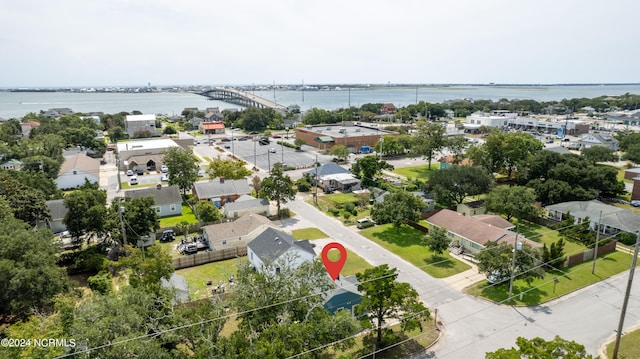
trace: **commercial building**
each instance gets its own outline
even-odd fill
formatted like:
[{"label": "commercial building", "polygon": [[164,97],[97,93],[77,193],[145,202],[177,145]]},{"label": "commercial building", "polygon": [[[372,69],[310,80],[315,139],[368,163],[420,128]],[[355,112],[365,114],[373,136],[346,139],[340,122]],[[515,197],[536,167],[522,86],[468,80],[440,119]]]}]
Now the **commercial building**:
[{"label": "commercial building", "polygon": [[369,146],[374,147],[382,136],[397,136],[398,133],[377,128],[361,125],[354,125],[351,123],[345,123],[342,125],[307,126],[303,128],[296,128],[296,138],[304,140],[307,145],[314,146],[321,150],[327,150],[335,145],[344,145],[351,149],[352,152],[356,152],[362,146]]}]

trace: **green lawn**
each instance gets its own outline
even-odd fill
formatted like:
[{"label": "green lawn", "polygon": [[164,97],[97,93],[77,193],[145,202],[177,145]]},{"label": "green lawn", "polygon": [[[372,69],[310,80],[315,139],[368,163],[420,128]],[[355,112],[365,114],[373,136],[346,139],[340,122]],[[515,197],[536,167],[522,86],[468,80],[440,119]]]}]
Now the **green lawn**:
[{"label": "green lawn", "polygon": [[[324,195],[318,197],[318,208],[329,215],[340,218],[345,225],[351,225],[355,224],[356,220],[370,216],[370,205],[363,208],[358,207],[358,199],[356,195],[352,193],[339,193],[337,194]],[[356,215],[348,214],[349,218],[345,219],[342,209],[346,203],[353,203],[356,205],[357,213]],[[338,211],[335,215],[327,210],[330,208],[336,208]],[[313,200],[309,200],[309,204],[313,204]]]},{"label": "green lawn", "polygon": [[409,226],[402,226],[399,232],[390,224],[376,226],[360,231],[360,234],[375,242],[413,264],[435,278],[444,278],[467,270],[472,267],[452,257],[447,251],[441,255],[434,255],[422,242],[423,233]]},{"label": "green lawn", "polygon": [[359,202],[355,194],[351,193],[338,193],[336,194],[332,194],[319,197],[319,199],[333,205],[338,208],[340,208],[345,204],[350,202],[356,204]]},{"label": "green lawn", "polygon": [[[348,249],[346,249],[347,253],[347,258],[344,266],[340,274],[343,276],[350,276],[363,271],[369,268],[372,268],[372,265],[365,261],[364,259]],[[338,250],[330,250],[328,254],[328,258],[332,261],[336,261],[340,258]],[[318,253],[319,258],[322,253]]]},{"label": "green lawn", "polygon": [[310,240],[322,238],[326,238],[329,236],[319,229],[314,227],[309,228],[305,228],[293,230],[291,234],[296,240]]},{"label": "green lawn", "polygon": [[[210,290],[216,285],[221,284],[228,284],[228,280],[231,275],[235,275],[237,271],[237,264],[240,261],[246,261],[247,257],[241,257],[228,260],[210,263],[198,266],[177,270],[176,273],[184,276],[188,284],[191,297],[191,299],[205,298],[210,294]],[[212,285],[207,286],[207,281],[211,281]]]},{"label": "green lawn", "polygon": [[175,227],[181,221],[185,220],[189,223],[197,223],[198,221],[195,215],[192,211],[190,207],[182,204],[182,215],[178,216],[165,217],[160,219],[160,228]]},{"label": "green lawn", "polygon": [[396,168],[391,172],[398,174],[407,178],[415,179],[419,180],[424,181],[428,180],[432,173],[436,171],[440,166],[439,162],[432,162],[431,166],[431,170],[429,170],[427,165],[414,166],[408,167]]},{"label": "green lawn", "polygon": [[[533,241],[543,244],[545,244],[550,248],[551,243],[555,243],[560,239],[560,235],[558,231],[550,229],[541,225],[524,221],[516,221],[517,226],[516,230],[526,238]],[[565,244],[564,248],[565,254],[570,255],[577,254],[585,251],[589,248],[578,242],[565,240]]]},{"label": "green lawn", "polygon": [[[513,293],[516,297],[507,303],[509,304],[530,306],[544,303],[548,301],[582,288],[629,269],[631,265],[632,255],[615,251],[599,258],[596,265],[596,274],[591,274],[593,262],[589,261],[567,268],[562,271],[548,272],[543,279],[536,279],[530,285],[521,280],[513,280]],[[488,299],[498,303],[506,302],[508,295],[508,282],[500,285],[490,285],[486,280],[466,288],[467,293]],[[518,297],[519,293],[524,293],[521,301]],[[558,278],[558,283],[554,285],[554,278]]]},{"label": "green lawn", "polygon": [[[640,358],[640,330],[636,330],[629,333],[622,333],[624,334],[621,338],[618,353],[618,358]],[[615,338],[612,342],[607,345],[606,350],[606,354],[608,358],[613,358],[613,351],[615,344]]]}]

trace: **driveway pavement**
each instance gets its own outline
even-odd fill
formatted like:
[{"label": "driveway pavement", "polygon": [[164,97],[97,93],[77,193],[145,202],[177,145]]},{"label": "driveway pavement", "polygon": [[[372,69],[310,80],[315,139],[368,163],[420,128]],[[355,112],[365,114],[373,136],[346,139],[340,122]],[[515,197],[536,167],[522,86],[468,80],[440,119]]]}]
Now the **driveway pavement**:
[{"label": "driveway pavement", "polygon": [[[540,306],[530,307],[512,307],[499,305],[461,293],[461,289],[480,278],[475,268],[443,280],[433,278],[420,269],[362,236],[353,228],[344,227],[338,220],[327,216],[301,199],[297,199],[286,205],[299,216],[283,224],[284,229],[315,226],[328,234],[331,240],[339,242],[362,257],[373,265],[388,264],[399,269],[399,280],[411,284],[432,312],[444,326],[440,341],[426,352],[414,355],[420,358],[483,358],[486,352],[513,347],[518,336],[532,338],[538,336],[550,340],[556,335],[585,345],[590,354],[597,354],[599,345],[610,337],[617,325],[628,273],[624,273]],[[625,329],[640,322],[640,289],[637,285],[632,288],[632,295],[627,312]]]}]

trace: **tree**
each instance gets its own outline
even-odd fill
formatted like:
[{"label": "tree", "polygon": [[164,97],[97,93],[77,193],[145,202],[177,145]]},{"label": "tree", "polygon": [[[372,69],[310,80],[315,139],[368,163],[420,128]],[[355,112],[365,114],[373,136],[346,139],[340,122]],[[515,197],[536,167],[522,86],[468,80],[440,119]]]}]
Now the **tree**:
[{"label": "tree", "polygon": [[212,202],[208,201],[198,201],[195,205],[195,209],[196,213],[200,220],[206,223],[214,222],[222,218],[223,214]]},{"label": "tree", "polygon": [[385,196],[382,202],[375,203],[371,213],[372,219],[378,223],[392,223],[395,228],[399,232],[401,226],[410,221],[414,222],[418,220],[426,205],[423,200],[419,197],[407,192],[399,191],[400,192],[391,193]]},{"label": "tree", "polygon": [[414,134],[412,152],[416,156],[422,156],[428,160],[428,169],[431,170],[431,163],[435,154],[445,146],[446,139],[445,138],[446,128],[438,123],[430,123],[420,122],[416,133]]},{"label": "tree", "polygon": [[478,268],[479,272],[494,276],[497,283],[506,282],[511,276],[518,277],[529,284],[535,279],[544,277],[544,271],[541,265],[542,261],[540,251],[525,243],[522,244],[522,248],[516,251],[515,260],[515,267],[513,264],[513,246],[506,243],[488,242],[476,257],[478,261]]},{"label": "tree", "polygon": [[584,346],[573,341],[569,341],[556,335],[553,340],[547,341],[538,337],[528,340],[523,337],[516,338],[516,344],[519,348],[513,348],[507,349],[501,348],[494,352],[487,352],[485,358],[488,359],[518,359],[525,358],[548,359],[566,358],[569,359],[593,359],[592,355],[588,354]]},{"label": "tree", "polygon": [[594,165],[598,162],[609,162],[616,161],[617,157],[611,149],[607,147],[603,146],[591,146],[593,147],[586,148],[582,150],[581,155],[589,162]]},{"label": "tree", "polygon": [[346,161],[350,153],[349,148],[348,148],[344,145],[335,145],[330,148],[329,154],[332,156],[335,156],[340,162],[345,161]]},{"label": "tree", "polygon": [[504,215],[508,221],[513,217],[521,220],[531,220],[539,215],[540,209],[534,203],[536,199],[536,194],[533,188],[529,188],[521,186],[511,186],[504,185],[497,186],[491,190],[485,199],[485,208],[489,211]]},{"label": "tree", "polygon": [[[352,338],[345,340],[361,330],[358,320],[349,311],[341,310],[332,315],[322,307],[324,297],[316,294],[329,292],[334,286],[327,276],[326,271],[320,261],[304,262],[300,266],[294,265],[296,257],[283,257],[263,270],[254,270],[247,261],[240,265],[234,281],[232,305],[239,315],[238,330],[230,336],[229,342],[225,343],[223,357],[260,358],[283,358],[313,350],[315,356],[321,356],[323,351],[332,347],[345,349],[354,345]],[[279,272],[274,271],[274,267],[280,268]]]},{"label": "tree", "polygon": [[630,145],[625,153],[623,158],[627,160],[631,161],[635,163],[640,163],[640,143],[636,144],[634,144]]},{"label": "tree", "polygon": [[423,239],[425,244],[431,251],[437,255],[440,255],[445,252],[448,248],[451,241],[447,234],[449,232],[444,228],[432,226],[430,229],[429,233],[425,235]]},{"label": "tree", "polygon": [[552,270],[559,269],[559,266],[563,264],[566,259],[564,251],[564,240],[565,239],[561,238],[557,241],[552,243],[548,249],[545,243],[543,247],[542,259],[545,264],[545,268],[548,270]]},{"label": "tree", "polygon": [[304,145],[306,144],[306,141],[300,138],[296,138],[294,141],[294,145],[299,149]]},{"label": "tree", "polygon": [[176,228],[178,232],[183,232],[184,234],[184,238],[186,239],[188,235],[190,227],[189,221],[183,220],[176,224]]},{"label": "tree", "polygon": [[487,192],[492,184],[492,178],[483,168],[476,166],[451,166],[451,167],[439,170],[434,172],[429,179],[428,186],[433,190],[436,200],[441,204],[445,206],[462,203],[465,197],[476,195]]},{"label": "tree", "polygon": [[459,164],[462,160],[464,155],[465,149],[467,146],[467,142],[463,136],[452,136],[447,139],[445,143],[445,147],[453,154],[453,164]]},{"label": "tree", "polygon": [[142,288],[149,293],[159,293],[162,287],[161,278],[170,278],[174,270],[170,254],[158,245],[152,245],[144,248],[137,248],[126,245],[127,256],[121,259],[119,265],[131,271],[131,275],[128,276],[129,280],[129,284],[135,288]]},{"label": "tree", "polygon": [[54,246],[52,233],[47,229],[34,230],[24,222],[5,213],[6,218],[0,221],[0,281],[0,315],[13,315],[19,318],[25,318],[34,311],[46,310],[52,303],[55,295],[68,290],[69,284],[66,272],[56,265],[56,251]]},{"label": "tree", "polygon": [[179,147],[172,147],[166,152],[163,160],[169,171],[169,185],[178,185],[184,194],[192,187],[198,176],[199,167],[192,153]]},{"label": "tree", "polygon": [[392,170],[393,166],[376,156],[368,155],[357,159],[355,163],[351,167],[351,172],[358,178],[362,180],[363,185],[373,185],[377,183],[378,178],[381,174],[382,170]]},{"label": "tree", "polygon": [[212,160],[209,165],[207,172],[210,178],[216,178],[218,177],[231,180],[238,179],[242,179],[253,174],[250,170],[246,168],[243,161],[238,161],[230,159],[222,159],[218,158]]},{"label": "tree", "polygon": [[474,164],[484,167],[490,173],[497,173],[501,171],[505,172],[510,179],[513,172],[518,170],[531,156],[536,154],[543,148],[543,144],[538,140],[528,134],[519,132],[515,133],[506,133],[496,130],[491,130],[487,136],[483,145],[470,148],[468,152],[470,158]]},{"label": "tree", "polygon": [[287,203],[288,200],[294,200],[296,192],[292,181],[290,177],[283,173],[283,169],[281,163],[276,163],[271,171],[270,175],[262,180],[261,187],[261,191],[266,195],[269,200],[275,200],[277,207],[278,217],[280,217],[280,211],[281,203]]},{"label": "tree", "polygon": [[39,221],[43,221],[50,218],[48,208],[45,203],[46,199],[42,191],[36,190],[15,178],[7,172],[14,172],[9,170],[0,170],[0,196],[3,196],[9,203],[13,211],[15,217],[34,227]]},{"label": "tree", "polygon": [[92,184],[86,180],[84,185],[77,190],[66,195],[64,199],[64,205],[68,210],[64,217],[63,221],[73,238],[81,238],[84,234],[89,233],[99,234],[103,232],[104,228],[107,211],[106,204],[106,191],[99,189],[98,184]]},{"label": "tree", "polygon": [[163,134],[169,135],[178,133],[177,132],[177,130],[171,125],[167,125],[163,130]]},{"label": "tree", "polygon": [[429,311],[419,300],[418,293],[407,283],[400,283],[396,281],[398,274],[396,268],[389,268],[387,263],[376,267],[367,269],[363,272],[356,274],[359,285],[358,289],[362,294],[361,302],[355,309],[356,314],[367,318],[377,330],[377,344],[381,343],[382,339],[383,326],[386,321],[392,319],[398,319],[401,323],[402,330],[410,330],[416,328],[422,329],[420,322],[430,317]]},{"label": "tree", "polygon": [[159,229],[159,220],[157,212],[154,208],[155,202],[154,198],[149,196],[140,198],[115,198],[110,207],[108,225],[107,223],[108,232],[113,234],[116,233],[120,234],[120,240],[121,244],[128,244],[122,242],[122,225],[120,219],[120,215],[122,215],[122,219],[126,234],[126,238],[129,244],[137,245],[137,240],[151,232]]}]

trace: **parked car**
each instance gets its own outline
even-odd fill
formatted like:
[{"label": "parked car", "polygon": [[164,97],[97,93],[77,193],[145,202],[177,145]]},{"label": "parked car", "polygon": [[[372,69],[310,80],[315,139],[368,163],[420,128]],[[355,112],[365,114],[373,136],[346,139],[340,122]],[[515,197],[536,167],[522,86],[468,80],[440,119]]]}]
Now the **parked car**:
[{"label": "parked car", "polygon": [[375,222],[372,220],[368,218],[357,219],[356,227],[359,229],[362,229],[371,227],[375,225]]},{"label": "parked car", "polygon": [[140,175],[144,175],[144,170],[141,168],[139,168],[136,170],[136,174],[140,176]]},{"label": "parked car", "polygon": [[231,146],[230,144],[224,144],[224,148],[228,149],[232,147]]},{"label": "parked car", "polygon": [[161,172],[163,173],[167,173],[168,171],[168,167],[166,165],[162,165],[161,168]]},{"label": "parked car", "polygon": [[640,201],[638,200],[633,200],[629,203],[633,206],[636,207],[640,207]]},{"label": "parked car", "polygon": [[163,182],[167,182],[169,181],[168,174],[163,174],[161,177],[161,181]]},{"label": "parked car", "polygon": [[126,173],[127,176],[133,176],[134,174],[135,173],[131,170],[127,170]]},{"label": "parked car", "polygon": [[164,230],[159,240],[162,242],[164,242],[173,241],[175,238],[175,234],[173,230]]},{"label": "parked car", "polygon": [[269,152],[272,153],[276,153],[276,149],[272,147],[273,148],[269,148]]},{"label": "parked car", "polygon": [[204,177],[205,175],[205,171],[202,169],[201,168],[198,172],[198,177]]},{"label": "parked car", "polygon": [[272,137],[276,139],[280,139],[282,137],[279,135],[273,135]]},{"label": "parked car", "polygon": [[129,180],[129,184],[132,185],[137,185],[138,183],[138,179],[136,175],[132,175]]}]

